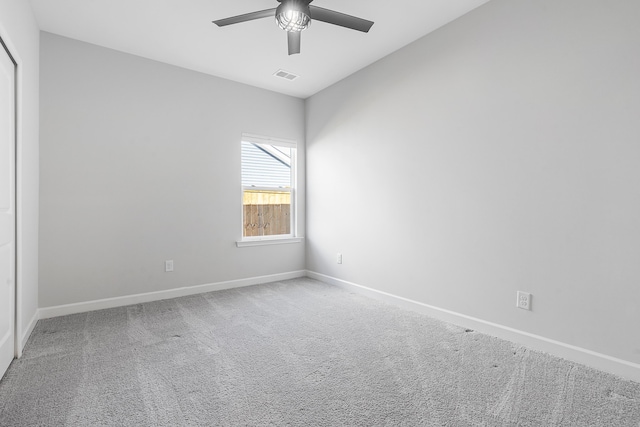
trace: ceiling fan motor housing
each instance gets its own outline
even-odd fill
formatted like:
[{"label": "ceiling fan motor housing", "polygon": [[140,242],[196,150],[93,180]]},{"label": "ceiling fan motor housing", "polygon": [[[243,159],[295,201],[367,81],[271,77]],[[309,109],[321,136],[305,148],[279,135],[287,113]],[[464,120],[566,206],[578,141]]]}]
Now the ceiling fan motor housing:
[{"label": "ceiling fan motor housing", "polygon": [[309,5],[310,1],[306,0],[279,0],[280,4],[276,10],[276,20],[280,28],[288,32],[299,32],[307,28],[311,22]]}]

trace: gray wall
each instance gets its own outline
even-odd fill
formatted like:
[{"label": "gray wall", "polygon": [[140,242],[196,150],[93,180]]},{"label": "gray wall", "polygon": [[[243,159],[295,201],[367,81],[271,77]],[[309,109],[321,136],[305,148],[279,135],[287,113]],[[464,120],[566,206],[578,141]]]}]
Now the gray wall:
[{"label": "gray wall", "polygon": [[38,143],[39,115],[39,31],[28,2],[21,0],[3,0],[0,4],[0,35],[8,46],[18,63],[17,77],[18,93],[18,109],[17,184],[18,188],[17,199],[17,280],[18,284],[17,295],[18,332],[23,346],[26,342],[27,335],[35,324],[38,305],[38,193],[39,178],[38,159],[39,147]]},{"label": "gray wall", "polygon": [[[307,100],[307,269],[319,273],[635,363],[640,363],[640,309],[640,79],[640,2],[633,0],[606,2],[597,0],[527,1],[495,0]],[[532,313],[514,307],[517,289],[533,293]],[[336,252],[344,253],[344,264],[336,265]]]},{"label": "gray wall", "polygon": [[[299,140],[299,184],[304,189],[304,101],[50,34],[41,35],[41,93],[40,306],[44,307],[294,271],[304,269],[304,244],[236,248],[241,230],[240,137],[242,132]],[[300,195],[300,229],[304,230],[304,191]],[[164,273],[164,260],[174,259],[175,272]]]}]

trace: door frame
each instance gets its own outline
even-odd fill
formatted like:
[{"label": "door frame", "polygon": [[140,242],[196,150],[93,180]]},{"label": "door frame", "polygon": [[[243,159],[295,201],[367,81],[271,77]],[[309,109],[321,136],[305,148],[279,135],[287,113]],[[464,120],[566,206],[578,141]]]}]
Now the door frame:
[{"label": "door frame", "polygon": [[21,224],[19,203],[20,199],[20,186],[18,181],[20,176],[18,171],[19,163],[19,142],[21,138],[19,132],[20,115],[19,108],[19,89],[21,80],[20,75],[19,58],[15,55],[16,49],[14,49],[7,34],[0,24],[0,49],[5,51],[14,66],[14,151],[13,155],[14,169],[14,246],[14,320],[14,358],[18,358],[22,356],[22,310],[20,305],[21,299],[21,282],[22,272],[19,254],[19,247],[21,247],[21,235],[19,225]]}]

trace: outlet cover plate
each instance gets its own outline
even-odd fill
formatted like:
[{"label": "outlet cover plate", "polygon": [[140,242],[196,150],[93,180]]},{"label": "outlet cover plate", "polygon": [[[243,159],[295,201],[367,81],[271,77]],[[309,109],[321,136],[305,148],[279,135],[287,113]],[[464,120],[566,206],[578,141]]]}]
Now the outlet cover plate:
[{"label": "outlet cover plate", "polygon": [[526,292],[518,291],[517,294],[517,307],[526,310],[531,310],[531,294]]}]

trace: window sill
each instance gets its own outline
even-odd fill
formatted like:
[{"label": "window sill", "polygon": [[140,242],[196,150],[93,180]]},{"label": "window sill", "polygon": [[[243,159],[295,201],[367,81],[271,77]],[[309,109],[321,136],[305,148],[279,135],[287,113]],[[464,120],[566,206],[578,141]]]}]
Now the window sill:
[{"label": "window sill", "polygon": [[299,243],[303,241],[304,237],[288,237],[286,238],[267,238],[252,240],[248,240],[236,241],[237,247],[264,246],[262,245],[275,245],[284,244]]}]

